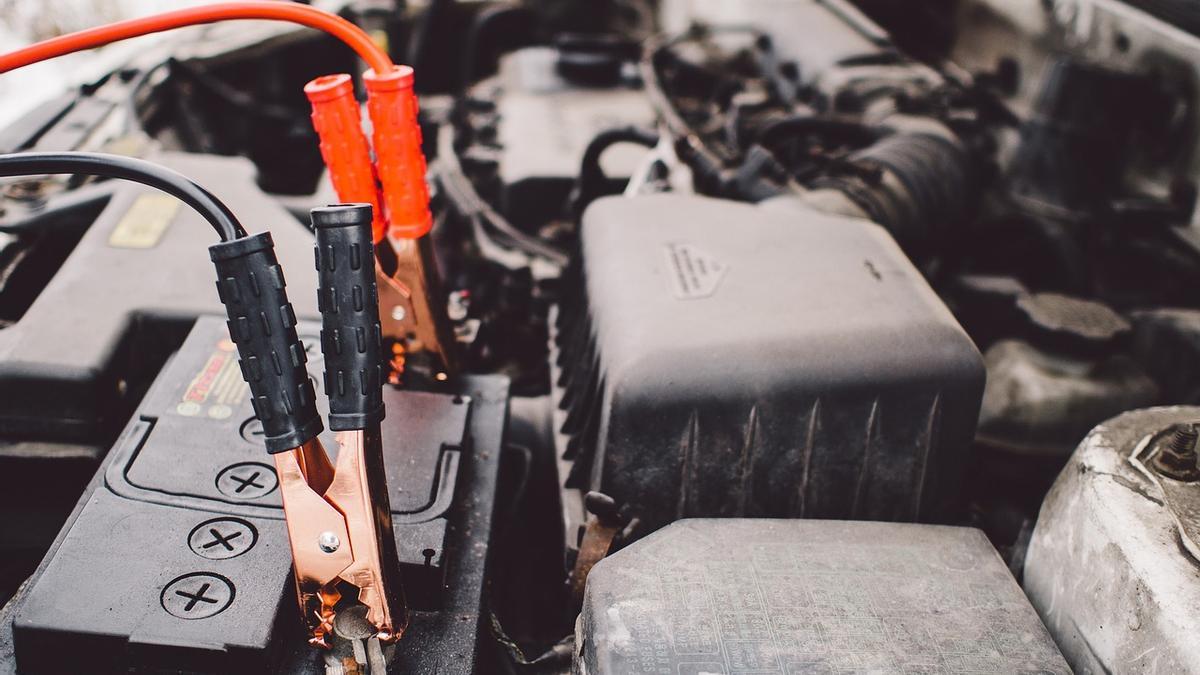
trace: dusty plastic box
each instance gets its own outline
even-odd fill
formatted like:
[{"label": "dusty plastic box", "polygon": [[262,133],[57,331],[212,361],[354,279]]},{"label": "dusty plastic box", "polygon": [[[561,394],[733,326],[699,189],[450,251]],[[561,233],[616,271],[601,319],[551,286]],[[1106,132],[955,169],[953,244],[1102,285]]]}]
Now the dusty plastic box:
[{"label": "dusty plastic box", "polygon": [[680,675],[755,673],[1016,673],[1065,674],[1070,672],[1047,631],[997,554],[979,530],[943,526],[835,521],[723,519],[679,521],[598,563],[590,574],[577,633],[576,674],[669,673]]},{"label": "dusty plastic box", "polygon": [[565,303],[560,324],[560,398],[570,471],[567,487],[606,492],[652,528],[682,517],[807,517],[944,522],[956,514],[958,493],[979,410],[985,370],[977,348],[885,230],[867,221],[792,208],[778,210],[691,195],[662,195],[598,199],[585,213],[575,299]]}]

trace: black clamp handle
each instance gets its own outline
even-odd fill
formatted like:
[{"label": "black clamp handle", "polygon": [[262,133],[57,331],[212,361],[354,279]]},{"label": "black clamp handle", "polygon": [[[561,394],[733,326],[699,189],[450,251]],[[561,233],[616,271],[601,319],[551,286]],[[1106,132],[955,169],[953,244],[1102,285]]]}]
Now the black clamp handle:
[{"label": "black clamp handle", "polygon": [[264,233],[215,244],[208,249],[218,275],[217,291],[227,311],[229,335],[238,348],[243,377],[250,387],[254,410],[263,427],[267,451],[276,453],[295,448],[317,436],[324,429],[315,404],[315,393],[305,365],[307,360],[305,350],[297,335],[295,312],[286,295],[284,278],[275,254],[270,233]]},{"label": "black clamp handle", "polygon": [[321,345],[325,360],[325,387],[330,403],[329,427],[335,431],[365,429],[380,422],[385,414],[382,398],[383,370],[383,349],[376,280],[374,242],[372,234],[372,207],[368,204],[343,204],[312,209],[311,216],[316,236],[316,265],[318,273],[318,307],[322,316]]}]

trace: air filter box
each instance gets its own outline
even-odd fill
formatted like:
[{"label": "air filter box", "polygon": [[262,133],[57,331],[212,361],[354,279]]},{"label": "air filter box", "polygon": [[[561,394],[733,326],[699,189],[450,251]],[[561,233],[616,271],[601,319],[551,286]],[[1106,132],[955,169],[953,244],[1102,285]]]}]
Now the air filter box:
[{"label": "air filter box", "polygon": [[1013,578],[981,532],[967,528],[891,523],[725,519],[684,521],[673,524],[598,563],[589,575],[583,609],[577,628],[576,675],[620,673],[677,673],[681,675],[751,673],[1012,673],[1067,674],[1070,670]]},{"label": "air filter box", "polygon": [[943,520],[954,514],[957,490],[979,411],[984,371],[978,350],[887,233],[870,222],[791,208],[774,209],[701,197],[663,194],[598,200],[585,212],[576,285],[578,297],[566,303],[559,320],[558,391],[562,417],[565,487],[603,491],[652,528],[683,517],[806,517],[887,520]]}]

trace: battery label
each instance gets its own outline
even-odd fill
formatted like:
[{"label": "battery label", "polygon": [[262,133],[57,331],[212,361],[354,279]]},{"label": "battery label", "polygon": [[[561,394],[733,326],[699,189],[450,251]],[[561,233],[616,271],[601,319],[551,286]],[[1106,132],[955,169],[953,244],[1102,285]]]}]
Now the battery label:
[{"label": "battery label", "polygon": [[137,198],[115,226],[108,239],[108,244],[114,248],[147,249],[156,246],[175,217],[180,207],[180,202],[172,196],[161,194],[144,194]]},{"label": "battery label", "polygon": [[175,408],[177,414],[187,417],[204,417],[222,421],[230,417],[237,406],[249,398],[248,388],[241,375],[235,345],[229,339],[222,339],[200,369],[185,387]]}]

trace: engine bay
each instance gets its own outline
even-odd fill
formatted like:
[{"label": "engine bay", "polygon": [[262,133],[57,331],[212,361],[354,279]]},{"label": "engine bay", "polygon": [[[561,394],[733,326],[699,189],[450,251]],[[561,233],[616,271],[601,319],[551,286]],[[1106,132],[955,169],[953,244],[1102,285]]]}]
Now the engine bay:
[{"label": "engine bay", "polygon": [[[10,483],[0,494],[0,673],[629,673],[1200,672],[1195,640],[1200,490],[1200,235],[1197,89],[1200,15],[1174,0],[567,0],[285,3],[269,0],[178,10],[154,29],[175,28],[101,77],[74,84],[0,131],[0,463]],[[0,73],[65,52],[52,41],[0,56]]]}]

